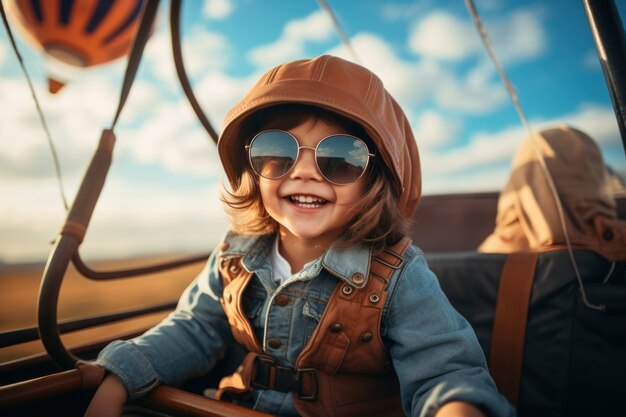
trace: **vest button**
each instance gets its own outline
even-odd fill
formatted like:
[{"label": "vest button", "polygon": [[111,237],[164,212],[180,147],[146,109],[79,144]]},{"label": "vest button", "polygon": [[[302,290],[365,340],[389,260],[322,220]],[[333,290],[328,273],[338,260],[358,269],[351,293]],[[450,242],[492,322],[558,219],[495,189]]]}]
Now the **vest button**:
[{"label": "vest button", "polygon": [[373,334],[370,332],[363,332],[360,337],[360,341],[363,343],[369,343],[373,338]]},{"label": "vest button", "polygon": [[374,304],[378,303],[380,300],[380,296],[378,294],[374,293],[371,293],[369,297],[369,301]]},{"label": "vest button", "polygon": [[361,284],[363,283],[365,279],[363,274],[359,273],[355,273],[352,277],[352,281],[356,284]]},{"label": "vest button", "polygon": [[344,295],[348,295],[352,294],[353,290],[353,289],[350,285],[346,285],[342,287],[342,290],[341,290]]},{"label": "vest button", "polygon": [[274,300],[275,304],[282,307],[282,306],[286,306],[289,302],[289,298],[287,295],[283,294],[280,294],[276,296]]},{"label": "vest button", "polygon": [[276,339],[270,339],[268,342],[269,347],[275,349],[279,348],[282,344],[280,340]]},{"label": "vest button", "polygon": [[330,326],[330,331],[333,333],[337,333],[343,330],[343,325],[339,323],[335,323]]}]

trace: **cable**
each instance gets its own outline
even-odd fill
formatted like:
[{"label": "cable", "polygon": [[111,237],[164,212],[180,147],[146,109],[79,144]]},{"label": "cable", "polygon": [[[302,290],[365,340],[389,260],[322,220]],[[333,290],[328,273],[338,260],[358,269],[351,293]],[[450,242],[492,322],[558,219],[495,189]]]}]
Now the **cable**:
[{"label": "cable", "polygon": [[612,261],[611,266],[607,274],[603,280],[602,283],[605,284],[608,282],[612,275],[615,269],[616,265],[616,261]]},{"label": "cable", "polygon": [[562,205],[551,174],[546,165],[545,160],[539,149],[536,138],[536,134],[532,129],[523,111],[516,92],[505,71],[493,50],[489,39],[472,0],[466,0],[466,4],[472,16],[474,23],[485,46],[489,56],[495,65],[508,93],[512,100],[519,117],[522,123],[526,129],[531,139],[531,143],[538,159],[541,168],[544,173],[556,206],[561,227],[562,228],[568,252],[581,293],[583,303],[586,307],[603,312],[606,310],[606,306],[602,304],[598,305],[589,303],[577,263],[574,254],[566,224]]},{"label": "cable", "polygon": [[346,47],[356,63],[360,63],[360,60],[348,37],[347,37],[334,13],[328,4],[326,0],[318,0],[318,3],[322,10],[326,12],[330,18],[333,25],[341,41]]},{"label": "cable", "polygon": [[44,130],[51,152],[56,176],[61,197],[65,210],[68,211],[69,207],[66,197],[63,184],[61,170],[57,152],[44,116],[37,97],[30,77],[27,71],[22,58],[15,41],[7,19],[2,1],[0,0],[0,12],[2,15],[3,22],[22,71],[26,79],[38,113],[40,121]]}]

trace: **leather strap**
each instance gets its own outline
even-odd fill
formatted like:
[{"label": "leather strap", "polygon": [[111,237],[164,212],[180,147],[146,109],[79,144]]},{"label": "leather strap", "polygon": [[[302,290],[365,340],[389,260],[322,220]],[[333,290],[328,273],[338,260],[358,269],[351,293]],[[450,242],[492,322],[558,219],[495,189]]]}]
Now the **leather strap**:
[{"label": "leather strap", "polygon": [[142,7],[141,19],[129,53],[128,60],[117,109],[110,129],[113,131],[129,94],[142,57],[143,51],[152,31],[153,24],[159,5],[159,0],[145,1]]},{"label": "leather strap", "polygon": [[407,237],[403,237],[402,239],[390,248],[385,248],[373,256],[370,268],[370,274],[382,279],[387,284],[393,272],[401,267],[403,263],[403,257],[411,242],[411,239]]},{"label": "leather strap", "polygon": [[[245,323],[249,328],[238,337],[241,326],[231,321],[231,316],[242,316],[242,311],[229,313],[235,298],[232,293],[242,293],[241,289],[233,286],[245,287],[252,275],[240,267],[240,258],[225,259],[219,264],[225,286],[223,304],[236,339],[250,351],[234,375],[222,379],[218,393],[218,399],[226,399],[230,396],[244,393],[251,388],[276,390],[284,392],[295,392],[298,400],[315,401],[318,397],[320,387],[318,372],[335,373],[344,360],[346,347],[336,340],[331,341],[329,337],[324,338],[320,336],[320,330],[328,334],[329,323],[335,323],[335,319],[328,319],[329,305],[342,306],[339,310],[342,317],[352,311],[356,311],[359,317],[365,314],[359,307],[362,303],[370,313],[374,312],[375,320],[364,320],[371,326],[378,327],[386,295],[385,289],[392,274],[402,266],[404,255],[412,240],[406,237],[390,248],[386,248],[373,256],[370,268],[370,280],[357,300],[353,299],[353,289],[345,293],[341,290],[349,285],[338,284],[330,298],[322,318],[314,334],[298,357],[296,369],[280,366],[272,357],[257,353],[262,351],[260,346],[251,346],[246,334],[250,335],[254,334],[249,322]],[[361,334],[361,341],[380,340],[376,328],[370,332]],[[348,331],[341,326],[340,330],[329,333],[344,340]],[[384,361],[380,359],[380,365],[384,368]],[[340,353],[334,355],[336,349]]]},{"label": "leather strap", "polygon": [[206,115],[203,111],[193,91],[193,89],[185,71],[180,39],[180,16],[181,0],[171,0],[170,7],[170,30],[173,55],[176,71],[183,90],[191,106],[204,128],[216,144],[219,136],[209,121]]},{"label": "leather strap", "polygon": [[[386,287],[393,273],[402,266],[404,254],[411,243],[409,238],[405,237],[390,248],[386,248],[374,255],[372,259],[369,272],[370,276],[365,287],[356,291],[348,284],[338,284],[328,302],[316,329],[298,357],[296,364],[297,369],[312,369],[328,375],[335,375],[341,368],[353,369],[357,367],[356,362],[365,369],[378,373],[384,373],[387,351],[381,340],[380,333],[381,317],[387,296]],[[366,357],[369,362],[362,362],[363,358],[349,353],[354,349],[362,351],[366,349],[370,352]],[[310,392],[311,388],[305,379],[303,383],[303,391]]]},{"label": "leather strap", "polygon": [[520,386],[528,311],[538,256],[538,253],[512,253],[507,256],[501,275],[495,311],[489,362],[490,372],[499,390],[513,405],[517,404]]}]

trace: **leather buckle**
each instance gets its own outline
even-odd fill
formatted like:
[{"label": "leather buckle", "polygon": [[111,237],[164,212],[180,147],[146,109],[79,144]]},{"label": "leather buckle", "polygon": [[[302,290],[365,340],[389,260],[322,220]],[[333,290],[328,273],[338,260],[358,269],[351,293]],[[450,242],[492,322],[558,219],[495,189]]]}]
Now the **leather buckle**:
[{"label": "leather buckle", "polygon": [[255,370],[254,375],[250,384],[253,388],[267,390],[267,389],[280,391],[281,392],[290,392],[294,391],[297,385],[297,379],[295,371],[291,368],[278,365],[274,359],[257,355],[254,366]]},{"label": "leather buckle", "polygon": [[394,258],[393,263],[382,258],[384,257],[380,256],[376,256],[377,260],[382,264],[386,266],[395,270],[399,269],[399,268],[403,265],[404,261],[403,257],[402,257],[397,254],[386,248],[383,248],[382,252],[383,252],[393,258]]},{"label": "leather buckle", "polygon": [[254,373],[250,384],[253,388],[258,389],[271,389],[270,385],[271,383],[271,376],[272,372],[271,368],[275,365],[275,361],[267,357],[257,356],[254,362]]},{"label": "leather buckle", "polygon": [[274,390],[282,392],[296,392],[299,399],[306,401],[313,401],[317,400],[319,393],[319,381],[316,368],[304,368],[296,370],[291,368],[278,365],[273,358],[261,356],[256,356],[254,366],[254,373],[250,385],[253,389],[270,390]]},{"label": "leather buckle", "polygon": [[[309,401],[313,401],[317,400],[319,392],[319,381],[316,369],[312,368],[303,368],[297,370],[297,374],[296,378],[297,384],[297,392],[299,400]],[[304,384],[304,378],[305,374],[309,376],[310,383],[312,386],[312,393],[305,393]]]}]

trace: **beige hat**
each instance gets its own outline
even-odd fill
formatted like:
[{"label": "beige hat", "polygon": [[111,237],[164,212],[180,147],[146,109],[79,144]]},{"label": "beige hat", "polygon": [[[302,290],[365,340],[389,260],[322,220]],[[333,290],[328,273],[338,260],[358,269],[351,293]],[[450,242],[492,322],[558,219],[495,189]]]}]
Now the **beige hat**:
[{"label": "beige hat", "polygon": [[[611,260],[626,260],[626,222],[618,220],[614,194],[609,176],[597,144],[585,133],[566,125],[541,131],[535,138],[540,151],[553,178],[563,209],[568,235],[573,246],[593,251]],[[531,250],[536,251],[547,250],[565,245],[566,241],[553,197],[530,138],[527,138],[521,145],[514,159],[512,173],[498,201],[498,211],[495,230],[478,248],[483,252],[508,252]]]}]

